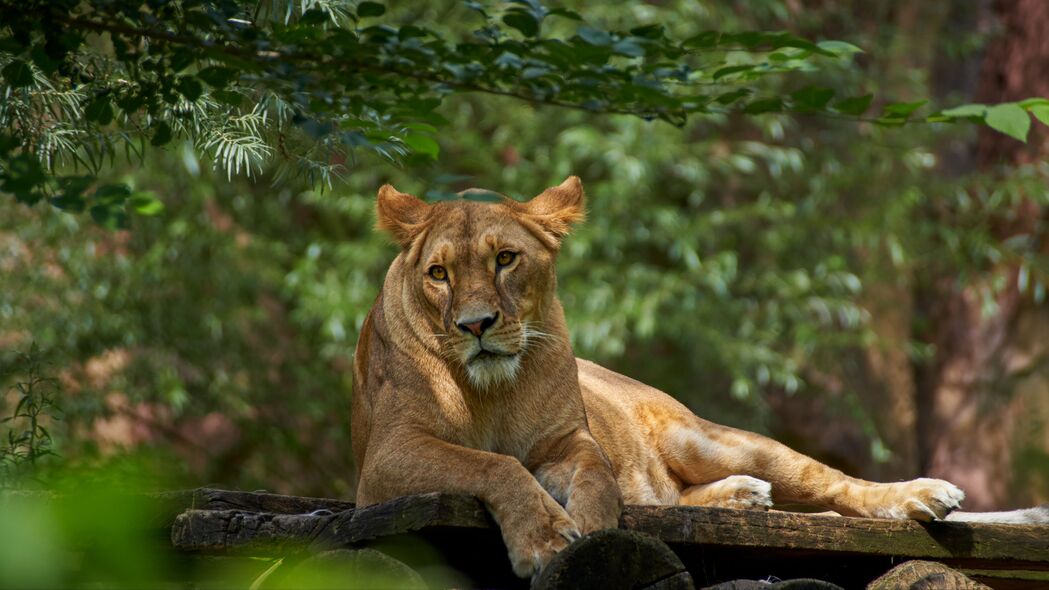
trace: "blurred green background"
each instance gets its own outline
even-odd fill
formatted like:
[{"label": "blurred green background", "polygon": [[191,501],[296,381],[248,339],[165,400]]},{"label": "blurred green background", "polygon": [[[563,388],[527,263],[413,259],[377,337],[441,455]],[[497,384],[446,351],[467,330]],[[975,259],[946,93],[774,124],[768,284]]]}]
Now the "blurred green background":
[{"label": "blurred green background", "polygon": [[[130,231],[103,230],[87,218],[0,197],[0,364],[9,416],[31,371],[25,353],[38,344],[51,400],[39,414],[55,455],[40,457],[31,474],[39,481],[146,452],[164,478],[153,487],[208,485],[347,498],[354,494],[349,422],[352,354],[358,331],[397,249],[372,229],[374,192],[383,182],[432,200],[476,185],[526,199],[572,174],[582,177],[588,198],[589,221],[569,238],[560,258],[560,290],[577,354],[670,392],[706,418],[772,435],[856,475],[889,480],[928,474],[955,480],[969,493],[969,508],[1009,507],[1049,501],[1049,362],[1045,214],[1049,200],[1044,129],[1036,130],[1028,144],[980,135],[975,129],[919,125],[891,128],[825,118],[775,115],[696,118],[684,128],[622,116],[603,116],[484,96],[458,95],[444,102],[439,159],[414,158],[400,167],[363,155],[343,181],[322,188],[272,176],[229,179],[186,145],[153,151],[144,165],[115,164],[110,178],[157,194],[166,210],[156,217],[134,217]],[[998,43],[1025,55],[1009,25],[1016,1],[977,11],[967,2],[668,1],[660,2],[575,2],[571,8],[610,28],[660,22],[680,39],[704,30],[785,29],[813,39],[843,39],[867,50],[853,65],[830,66],[819,74],[824,84],[898,101],[930,96],[940,105],[1048,94],[1043,76],[1017,91],[994,71]],[[390,21],[426,20],[456,30],[446,2],[391,8]],[[20,418],[3,425],[18,435],[27,428]],[[8,479],[25,470],[8,466]]]}]

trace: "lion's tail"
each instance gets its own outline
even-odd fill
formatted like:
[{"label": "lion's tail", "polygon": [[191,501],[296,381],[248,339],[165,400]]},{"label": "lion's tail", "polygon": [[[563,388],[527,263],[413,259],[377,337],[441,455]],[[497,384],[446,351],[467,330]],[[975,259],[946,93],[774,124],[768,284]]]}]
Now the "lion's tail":
[{"label": "lion's tail", "polygon": [[1049,503],[1035,507],[1008,511],[992,512],[966,512],[956,511],[949,514],[945,520],[959,522],[995,523],[1002,524],[1049,524]]}]

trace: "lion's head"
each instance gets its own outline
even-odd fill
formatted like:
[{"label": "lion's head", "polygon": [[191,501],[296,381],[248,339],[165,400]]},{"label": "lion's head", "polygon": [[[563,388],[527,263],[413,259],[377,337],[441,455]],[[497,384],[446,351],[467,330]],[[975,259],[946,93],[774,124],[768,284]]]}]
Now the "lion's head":
[{"label": "lion's head", "polygon": [[482,202],[465,199],[428,204],[387,184],[379,190],[377,204],[378,227],[389,232],[402,247],[400,259],[403,276],[402,294],[421,325],[412,325],[418,337],[430,342],[445,361],[459,365],[476,388],[483,389],[514,380],[526,352],[555,340],[563,340],[563,336],[552,335],[549,322],[556,292],[556,258],[562,237],[584,216],[584,194],[580,180],[574,176],[523,204],[507,198],[500,202]]}]

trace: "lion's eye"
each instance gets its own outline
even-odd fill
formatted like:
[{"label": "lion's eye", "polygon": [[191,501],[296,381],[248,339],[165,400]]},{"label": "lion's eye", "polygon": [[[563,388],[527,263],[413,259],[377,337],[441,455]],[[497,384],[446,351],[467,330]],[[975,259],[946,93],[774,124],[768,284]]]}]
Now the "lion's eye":
[{"label": "lion's eye", "polygon": [[496,260],[497,264],[501,267],[509,266],[516,258],[516,254],[512,252],[508,251],[503,251],[498,253]]},{"label": "lion's eye", "polygon": [[447,277],[447,273],[445,268],[438,265],[434,265],[429,268],[428,273],[430,277],[436,280],[440,281],[444,281]]}]

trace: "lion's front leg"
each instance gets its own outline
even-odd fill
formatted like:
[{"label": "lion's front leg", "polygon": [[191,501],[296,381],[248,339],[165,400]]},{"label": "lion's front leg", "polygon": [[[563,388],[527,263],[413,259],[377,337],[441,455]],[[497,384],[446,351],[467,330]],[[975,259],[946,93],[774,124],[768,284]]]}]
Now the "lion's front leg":
[{"label": "lion's front leg", "polygon": [[606,455],[587,430],[580,429],[565,440],[563,451],[554,454],[559,460],[544,463],[534,470],[536,478],[543,487],[564,506],[583,534],[607,528],[617,528],[623,504],[619,488]]},{"label": "lion's front leg", "polygon": [[405,495],[432,492],[464,493],[475,496],[483,502],[500,528],[515,574],[526,578],[539,572],[554,555],[580,536],[579,528],[563,507],[545,491],[518,460],[509,456],[463,447],[429,436],[390,436],[397,444],[372,447],[362,469],[357,501],[360,507]]}]

